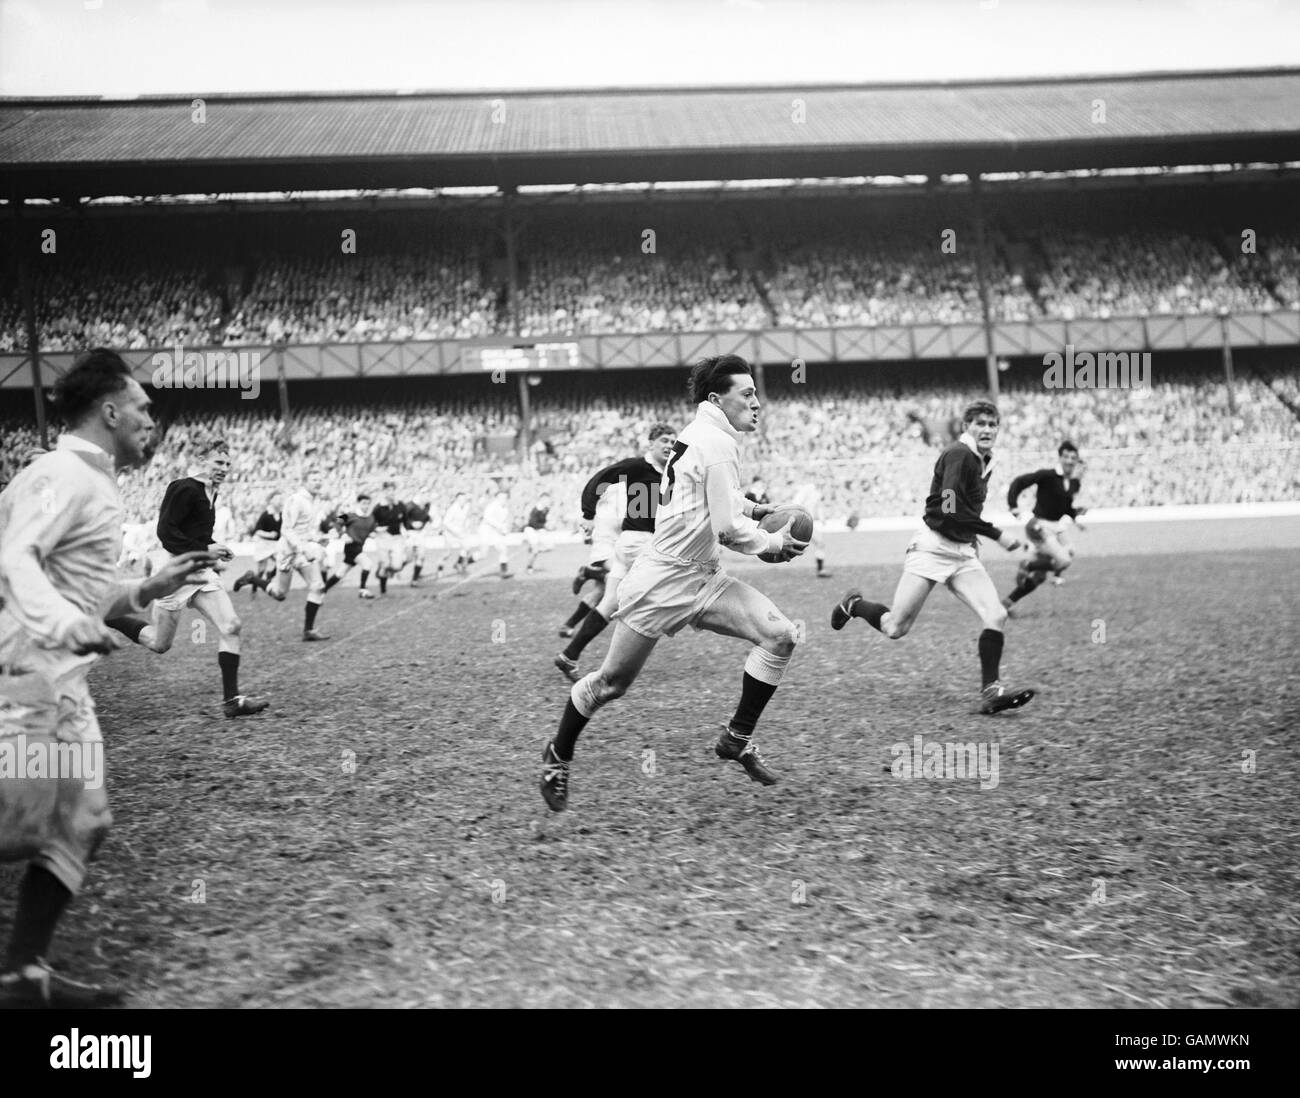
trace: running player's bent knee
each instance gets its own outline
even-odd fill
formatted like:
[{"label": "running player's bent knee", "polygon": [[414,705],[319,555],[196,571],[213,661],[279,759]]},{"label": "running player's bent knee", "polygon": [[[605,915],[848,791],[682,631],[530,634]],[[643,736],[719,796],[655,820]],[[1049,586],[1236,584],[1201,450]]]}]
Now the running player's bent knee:
[{"label": "running player's bent knee", "polygon": [[764,651],[786,661],[791,657],[798,642],[797,630],[794,624],[783,618],[779,623],[771,623],[771,632],[767,633],[760,645],[753,651]]},{"label": "running player's bent knee", "polygon": [[999,604],[996,608],[987,610],[980,618],[985,628],[1003,632],[1008,618],[1007,609]]},{"label": "running player's bent knee", "polygon": [[891,612],[887,612],[881,617],[880,630],[883,635],[890,639],[900,639],[909,633],[912,623],[912,619],[897,619]]},{"label": "running player's bent knee", "polygon": [[612,678],[607,678],[598,670],[590,673],[578,681],[571,690],[571,701],[580,714],[589,718],[602,706],[624,694],[631,683]]},{"label": "running player's bent knee", "polygon": [[237,616],[233,616],[223,623],[224,627],[223,631],[226,636],[236,638],[240,636],[242,628],[242,624],[241,619]]}]

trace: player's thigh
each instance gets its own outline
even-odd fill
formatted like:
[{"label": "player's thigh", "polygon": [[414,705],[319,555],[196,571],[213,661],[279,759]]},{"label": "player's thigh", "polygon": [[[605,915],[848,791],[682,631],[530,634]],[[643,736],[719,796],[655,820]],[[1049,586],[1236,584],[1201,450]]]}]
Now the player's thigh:
[{"label": "player's thigh", "polygon": [[618,609],[618,581],[611,580],[603,585],[603,589],[598,600],[591,604],[595,610],[607,619]]},{"label": "player's thigh", "polygon": [[895,625],[904,629],[909,628],[916,618],[935,585],[936,581],[905,571],[899,579],[890,608],[890,615]]},{"label": "player's thigh", "polygon": [[1048,535],[1042,544],[1041,551],[1055,568],[1063,568],[1069,564],[1073,555],[1071,551],[1060,534],[1053,533]]},{"label": "player's thigh", "polygon": [[795,626],[776,606],[769,597],[743,581],[734,580],[698,618],[698,627],[722,635],[748,640],[757,645],[779,641],[794,642]]},{"label": "player's thigh", "polygon": [[644,666],[657,643],[658,638],[646,637],[620,621],[616,621],[609,648],[599,670],[600,677],[607,684],[625,689],[633,682]]},{"label": "player's thigh", "polygon": [[976,614],[987,627],[1001,629],[1006,619],[1006,613],[992,579],[982,566],[963,571],[950,578],[948,585],[953,594]]},{"label": "player's thigh", "polygon": [[224,589],[210,592],[199,592],[194,598],[192,605],[194,609],[208,619],[222,634],[231,635],[238,633],[240,626],[240,621],[229,594]]},{"label": "player's thigh", "polygon": [[151,615],[154,638],[150,647],[157,652],[166,652],[172,647],[179,625],[183,611],[178,608],[165,607],[155,602]]}]

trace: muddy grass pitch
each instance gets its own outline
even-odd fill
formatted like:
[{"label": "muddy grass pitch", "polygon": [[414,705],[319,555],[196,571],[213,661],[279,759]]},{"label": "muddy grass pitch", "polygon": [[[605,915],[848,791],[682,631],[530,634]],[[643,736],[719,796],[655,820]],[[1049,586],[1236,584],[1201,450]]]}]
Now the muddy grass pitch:
[{"label": "muddy grass pitch", "polygon": [[[599,714],[579,743],[568,814],[550,815],[537,792],[540,758],[569,690],[553,665],[575,551],[550,553],[541,578],[398,586],[374,603],[338,588],[320,615],[330,643],[301,644],[301,591],[282,606],[243,595],[245,689],[273,701],[267,714],[228,722],[219,713],[214,641],[185,622],[169,655],[127,649],[101,662],[92,677],[106,739],[115,827],[56,940],[53,961],[76,975],[127,985],[133,1006],[1300,1006],[1300,804],[1295,796],[1300,718],[1300,607],[1294,594],[1296,523],[1277,521],[1266,538],[1197,523],[1109,530],[1082,554],[1063,587],[1040,589],[1008,627],[1004,679],[1040,691],[1027,709],[989,719],[975,714],[977,625],[947,593],[936,590],[911,636],[891,644],[856,620],[840,635],[829,630],[829,609],[846,586],[890,596],[906,534],[833,538],[834,580],[818,583],[807,564],[739,568],[807,632],[756,737],[782,784],[763,789],[711,748],[737,697],[745,644],[691,631],[662,642],[632,693]],[[986,774],[898,777],[893,763],[925,744],[975,744]],[[11,922],[18,867],[0,867],[0,926]],[[987,546],[991,574],[1005,592],[1015,563]],[[607,644],[599,638],[583,662],[592,668]]]}]

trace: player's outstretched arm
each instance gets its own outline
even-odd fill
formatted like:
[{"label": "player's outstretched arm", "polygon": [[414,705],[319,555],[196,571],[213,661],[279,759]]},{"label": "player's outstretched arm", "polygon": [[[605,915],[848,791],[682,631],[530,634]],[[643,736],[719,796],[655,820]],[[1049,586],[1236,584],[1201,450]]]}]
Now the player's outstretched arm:
[{"label": "player's outstretched arm", "polygon": [[[136,601],[139,607],[171,594],[184,585],[202,581],[199,573],[213,566],[220,559],[211,551],[194,550],[174,557],[162,568],[139,584]],[[104,617],[119,616],[113,612]]]},{"label": "player's outstretched arm", "polygon": [[996,540],[998,545],[1010,552],[1014,552],[1021,548],[1023,544],[1019,539],[1009,532],[1000,532]]},{"label": "player's outstretched arm", "polygon": [[1018,505],[1021,494],[1029,487],[1038,483],[1042,471],[1040,470],[1020,475],[1013,479],[1009,487],[1007,500],[1009,510],[1018,517]]}]

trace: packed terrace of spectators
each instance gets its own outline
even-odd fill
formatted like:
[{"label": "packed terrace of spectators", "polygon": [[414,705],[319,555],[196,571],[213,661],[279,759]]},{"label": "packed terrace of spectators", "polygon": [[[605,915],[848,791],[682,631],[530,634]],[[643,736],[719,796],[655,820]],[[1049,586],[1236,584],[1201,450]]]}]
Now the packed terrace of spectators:
[{"label": "packed terrace of spectators", "polygon": [[[955,199],[810,199],[533,206],[517,211],[515,290],[498,212],[485,209],[376,211],[364,206],[297,212],[136,213],[57,220],[57,249],[33,262],[40,340],[45,351],[76,350],[91,346],[246,345],[522,336],[976,322],[982,317],[975,258],[976,231],[969,206]],[[1174,190],[1131,196],[1006,198],[989,203],[985,275],[993,320],[1262,312],[1300,308],[1300,237],[1287,201],[1221,197],[1212,216]],[[0,351],[24,348],[22,299],[12,267],[0,276]]]},{"label": "packed terrace of spectators", "polygon": [[[374,492],[387,478],[396,481],[399,495],[443,509],[460,490],[482,503],[499,486],[508,487],[518,525],[540,491],[552,494],[556,528],[576,528],[580,487],[597,468],[642,450],[647,428],[657,420],[683,427],[694,413],[683,396],[684,372],[656,371],[620,377],[550,374],[534,393],[530,449],[521,453],[519,414],[510,391],[480,378],[431,381],[413,398],[398,401],[390,384],[376,397],[371,383],[352,383],[345,396],[300,405],[287,432],[268,399],[251,407],[236,400],[220,411],[198,411],[175,395],[159,409],[160,435],[151,464],[122,478],[123,495],[132,521],[149,521],[168,481],[188,473],[198,444],[219,436],[231,445],[233,464],[227,496],[240,530],[252,524],[271,491],[298,484],[309,469],[321,472],[330,498],[347,502],[360,487]],[[1223,376],[1208,368],[1167,371],[1157,362],[1150,390],[1046,390],[1028,366],[1010,370],[1000,400],[1003,422],[990,498],[1002,500],[1011,477],[1027,469],[1055,463],[1055,444],[1067,436],[1079,445],[1087,464],[1082,501],[1095,507],[1247,502],[1300,498],[1300,366],[1239,371],[1235,386],[1236,412],[1229,411]],[[919,514],[938,448],[951,440],[961,408],[980,391],[977,366],[939,370],[929,381],[896,369],[869,372],[831,366],[812,368],[801,385],[769,369],[763,433],[744,443],[743,469],[766,478],[774,498],[788,498],[803,483],[817,485],[827,520]],[[8,481],[37,437],[19,409],[4,426],[0,481]]]}]

